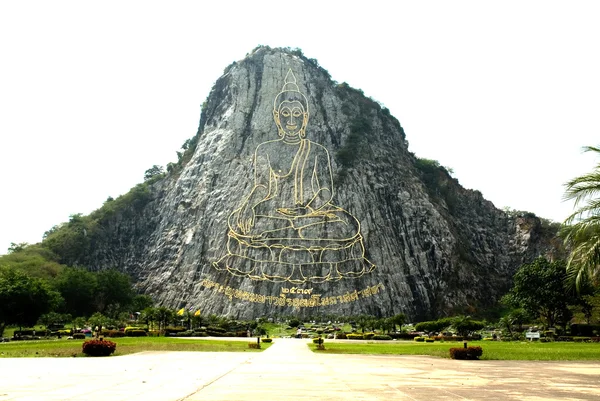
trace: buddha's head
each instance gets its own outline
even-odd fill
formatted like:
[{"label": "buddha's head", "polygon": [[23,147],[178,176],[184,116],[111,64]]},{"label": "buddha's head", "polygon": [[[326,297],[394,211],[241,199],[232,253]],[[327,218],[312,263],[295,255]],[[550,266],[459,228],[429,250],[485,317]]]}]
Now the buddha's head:
[{"label": "buddha's head", "polygon": [[296,79],[290,68],[285,78],[285,83],[281,91],[275,98],[274,103],[273,116],[278,129],[279,136],[285,139],[291,140],[304,138],[306,134],[305,131],[309,116],[308,105],[306,97],[300,92],[296,83]]}]

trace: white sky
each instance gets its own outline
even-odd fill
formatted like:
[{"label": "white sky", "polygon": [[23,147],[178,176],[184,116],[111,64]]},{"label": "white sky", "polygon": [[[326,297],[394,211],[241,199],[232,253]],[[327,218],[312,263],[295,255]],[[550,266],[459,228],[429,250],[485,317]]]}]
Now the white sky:
[{"label": "white sky", "polygon": [[561,222],[572,210],[572,204],[562,202],[564,181],[591,170],[599,160],[580,152],[583,145],[600,145],[600,1],[362,1],[358,2],[314,1],[290,2],[262,1],[189,1],[165,2],[143,1],[4,1],[0,2],[0,253],[4,253],[11,242],[40,242],[44,231],[80,212],[86,214],[101,206],[108,196],[116,197],[143,180],[143,172],[154,164],[164,165],[176,159],[175,151],[197,132],[201,105],[227,64],[241,59],[257,45],[300,47],[308,58],[315,58],[339,83],[344,81],[387,106],[403,125],[412,152],[452,168],[463,187],[479,190],[499,208],[507,206]]}]

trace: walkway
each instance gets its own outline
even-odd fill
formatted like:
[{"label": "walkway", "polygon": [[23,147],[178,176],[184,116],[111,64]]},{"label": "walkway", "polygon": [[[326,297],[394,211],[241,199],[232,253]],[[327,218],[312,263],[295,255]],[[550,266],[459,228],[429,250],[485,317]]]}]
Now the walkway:
[{"label": "walkway", "polygon": [[148,352],[112,358],[34,359],[0,359],[0,401],[17,400],[100,400],[104,401],[167,400],[315,400],[566,400],[600,400],[600,362],[458,361],[428,357],[356,355],[328,355],[310,352],[306,340],[286,339],[275,339],[273,346],[261,353]]}]

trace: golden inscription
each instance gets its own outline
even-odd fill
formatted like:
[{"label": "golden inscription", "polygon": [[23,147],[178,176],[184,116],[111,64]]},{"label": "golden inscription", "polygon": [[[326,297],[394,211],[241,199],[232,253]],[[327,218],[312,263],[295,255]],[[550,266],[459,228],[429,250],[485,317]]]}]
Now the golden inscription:
[{"label": "golden inscription", "polygon": [[[203,279],[201,285],[217,293],[221,293],[231,301],[235,299],[255,303],[266,304],[270,306],[279,307],[285,307],[306,308],[342,304],[354,302],[378,294],[386,289],[382,283],[372,286],[368,286],[363,289],[332,296],[311,295],[310,298],[295,296],[290,292],[284,292],[283,289],[279,296],[272,296],[259,294],[237,289],[224,285],[220,284],[208,279]],[[300,295],[297,291],[294,295]]]}]

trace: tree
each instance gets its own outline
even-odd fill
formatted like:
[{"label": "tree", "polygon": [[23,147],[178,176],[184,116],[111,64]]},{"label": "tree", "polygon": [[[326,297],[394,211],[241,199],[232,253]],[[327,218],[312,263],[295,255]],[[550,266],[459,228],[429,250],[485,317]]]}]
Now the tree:
[{"label": "tree", "polygon": [[33,326],[38,320],[41,315],[50,311],[60,302],[60,294],[52,290],[45,281],[37,278],[31,278],[13,268],[4,268],[0,270],[0,337],[3,333],[4,329],[7,324],[15,324],[21,326]]},{"label": "tree", "polygon": [[131,308],[133,312],[139,312],[144,310],[144,309],[152,307],[154,304],[154,300],[149,295],[145,295],[139,294],[133,297],[131,304]]},{"label": "tree", "polygon": [[459,336],[465,337],[471,335],[475,331],[483,329],[485,325],[483,322],[474,320],[468,316],[458,316],[453,319],[452,326],[456,331]]},{"label": "tree", "polygon": [[101,331],[103,327],[112,326],[116,323],[110,318],[98,312],[95,312],[88,320],[88,321],[91,326],[94,330],[97,326],[99,332]]},{"label": "tree", "polygon": [[[565,184],[566,191],[564,196],[565,200],[574,200],[575,211],[565,220],[562,232],[566,246],[571,250],[567,265],[570,280],[575,283],[577,288],[580,288],[583,277],[586,276],[597,285],[600,278],[600,196],[600,162],[592,172],[572,179]],[[600,157],[600,148],[589,146],[585,146],[584,152],[592,152]]]},{"label": "tree", "polygon": [[146,170],[144,174],[144,181],[150,180],[151,179],[156,176],[158,176],[164,173],[164,170],[162,166],[157,165],[153,165],[150,169]]},{"label": "tree", "polygon": [[451,318],[442,318],[435,321],[429,321],[417,323],[415,326],[415,330],[429,333],[432,332],[441,332],[445,329],[452,325],[453,321]]},{"label": "tree", "polygon": [[40,316],[38,320],[38,324],[42,324],[48,329],[54,326],[60,326],[58,327],[64,326],[65,323],[69,322],[73,319],[70,314],[62,314],[54,312],[50,312]]},{"label": "tree", "polygon": [[514,287],[503,297],[502,302],[514,308],[522,308],[531,315],[539,317],[546,327],[553,327],[558,323],[562,325],[566,324],[570,314],[568,309],[568,305],[576,302],[576,294],[566,287],[567,274],[564,261],[558,261],[550,262],[542,256],[531,263],[522,265],[513,277]]},{"label": "tree", "polygon": [[23,246],[23,244],[17,245],[13,244],[9,249],[11,252],[0,257],[0,265],[11,267],[31,277],[41,278],[49,280],[53,279],[63,270],[64,266],[58,263],[58,256],[48,249],[43,247],[39,244]]},{"label": "tree", "polygon": [[11,242],[9,247],[8,249],[8,253],[20,252],[24,250],[29,244],[26,242],[18,243]]},{"label": "tree", "polygon": [[54,283],[55,288],[60,292],[64,300],[64,310],[74,316],[89,316],[96,310],[95,303],[96,296],[98,289],[97,275],[83,268],[65,268],[57,278]]},{"label": "tree", "polygon": [[152,330],[154,322],[157,320],[157,308],[150,307],[146,307],[148,308],[143,309],[140,315],[139,320],[145,322],[148,327],[148,329]]},{"label": "tree", "polygon": [[392,317],[393,330],[396,331],[396,326],[399,326],[401,330],[402,325],[405,324],[406,320],[406,315],[402,313],[401,313]]},{"label": "tree", "polygon": [[155,315],[155,320],[159,326],[159,330],[163,330],[172,322],[176,315],[174,311],[165,307],[156,308]]},{"label": "tree", "polygon": [[116,317],[118,313],[131,304],[134,294],[129,276],[114,269],[108,269],[97,273],[97,291],[95,297],[95,303],[98,311],[103,312],[110,310],[112,317]]}]

